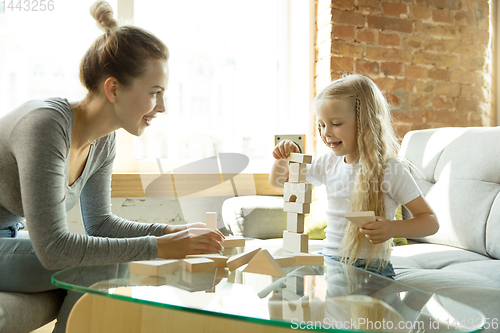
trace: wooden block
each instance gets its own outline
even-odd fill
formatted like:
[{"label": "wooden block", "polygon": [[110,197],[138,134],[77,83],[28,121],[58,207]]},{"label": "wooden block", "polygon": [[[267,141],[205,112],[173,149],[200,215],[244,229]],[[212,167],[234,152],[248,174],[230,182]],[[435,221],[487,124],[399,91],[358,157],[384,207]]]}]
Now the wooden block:
[{"label": "wooden block", "polygon": [[227,266],[230,271],[232,271],[243,265],[247,264],[261,249],[262,248],[257,248],[257,249],[239,254],[229,258],[227,262]]},{"label": "wooden block", "polygon": [[288,182],[295,183],[301,183],[306,181],[307,165],[303,163],[297,163],[289,162],[289,178]]},{"label": "wooden block", "polygon": [[284,185],[284,196],[283,194],[284,201],[290,202],[311,203],[312,199],[312,184],[306,183],[297,183],[285,182]]},{"label": "wooden block", "polygon": [[218,230],[217,225],[217,213],[215,212],[207,212],[206,215],[206,224],[207,228],[209,228],[213,230]]},{"label": "wooden block", "polygon": [[276,256],[274,258],[279,265],[283,268],[296,266],[296,263],[295,256]]},{"label": "wooden block", "polygon": [[310,212],[310,203],[304,203],[288,202],[284,202],[283,210],[287,212],[289,212],[301,214],[309,214]]},{"label": "wooden block", "polygon": [[303,295],[304,293],[304,277],[302,276],[288,276],[285,281],[287,290],[292,292],[296,294]]},{"label": "wooden block", "polygon": [[183,269],[191,273],[197,273],[214,271],[215,269],[215,264],[213,260],[206,258],[192,258],[190,259],[184,259],[183,262]]},{"label": "wooden block", "polygon": [[249,262],[247,266],[243,271],[245,272],[252,273],[262,274],[280,277],[286,276],[285,272],[282,269],[275,259],[271,256],[267,250],[262,250],[255,255]]},{"label": "wooden block", "polygon": [[301,214],[288,212],[287,215],[287,230],[291,232],[299,233],[303,233],[304,231],[304,214]]},{"label": "wooden block", "polygon": [[158,276],[168,274],[179,270],[179,260],[147,260],[143,261],[135,261],[130,263],[130,273],[141,274],[145,275]]},{"label": "wooden block", "polygon": [[298,253],[296,254],[295,255],[296,265],[301,266],[309,265],[316,266],[323,266],[324,264],[324,256],[316,254],[308,253]]},{"label": "wooden block", "polygon": [[312,155],[309,155],[297,153],[290,153],[289,157],[287,158],[289,162],[301,163],[310,164],[312,161]]},{"label": "wooden block", "polygon": [[225,248],[240,247],[245,246],[245,239],[242,237],[226,237],[220,244]]},{"label": "wooden block", "polygon": [[229,257],[217,254],[197,254],[193,255],[187,255],[186,257],[187,259],[194,258],[205,258],[209,259],[213,261],[216,268],[222,267],[226,267],[226,263]]},{"label": "wooden block", "polygon": [[308,253],[308,235],[304,234],[289,232],[285,230],[283,233],[283,250],[294,253]]},{"label": "wooden block", "polygon": [[287,301],[292,302],[297,305],[300,305],[304,307],[308,307],[309,305],[309,297],[306,295],[302,294],[298,294],[286,289],[282,289],[282,299]]},{"label": "wooden block", "polygon": [[375,221],[375,213],[372,211],[364,211],[362,212],[350,212],[345,214],[345,218],[352,222],[353,223],[360,228],[367,223]]}]

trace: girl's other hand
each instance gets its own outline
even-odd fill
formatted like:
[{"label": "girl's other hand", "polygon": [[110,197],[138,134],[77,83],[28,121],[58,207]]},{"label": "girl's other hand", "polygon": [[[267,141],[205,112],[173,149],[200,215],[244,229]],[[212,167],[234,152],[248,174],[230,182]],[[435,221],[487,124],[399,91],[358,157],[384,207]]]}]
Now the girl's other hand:
[{"label": "girl's other hand", "polygon": [[384,242],[394,237],[394,231],[392,225],[392,221],[382,217],[376,216],[374,222],[366,223],[363,227],[359,229],[371,243],[375,244],[379,244]]},{"label": "girl's other hand", "polygon": [[298,147],[293,141],[289,140],[283,140],[276,145],[273,151],[273,157],[276,159],[287,159],[291,152],[292,153],[300,153],[300,149]]}]

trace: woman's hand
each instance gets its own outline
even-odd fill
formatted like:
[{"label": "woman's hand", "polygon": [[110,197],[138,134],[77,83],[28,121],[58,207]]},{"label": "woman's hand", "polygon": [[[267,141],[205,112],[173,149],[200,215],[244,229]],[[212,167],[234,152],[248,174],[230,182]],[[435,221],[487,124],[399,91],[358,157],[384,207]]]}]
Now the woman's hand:
[{"label": "woman's hand", "polygon": [[[220,253],[223,249],[219,242],[223,240],[223,236],[219,231],[215,231],[205,227],[204,223],[194,223],[191,228],[184,224],[185,229],[175,232],[169,233],[163,236],[157,238],[158,246],[158,258],[169,259],[181,259],[190,254],[203,254]],[[199,225],[203,225],[203,227],[195,227]]]},{"label": "woman's hand", "polygon": [[287,159],[291,152],[292,153],[300,153],[300,149],[298,147],[293,141],[289,140],[283,140],[276,145],[273,151],[273,157],[276,159]]},{"label": "woman's hand", "polygon": [[376,244],[382,243],[394,237],[393,221],[387,219],[376,215],[374,222],[366,223],[363,227],[359,229],[371,243]]},{"label": "woman's hand", "polygon": [[[197,222],[193,223],[189,223],[180,225],[167,225],[167,226],[164,230],[164,235],[177,232],[188,229],[197,228],[206,228],[206,224],[201,222]],[[218,230],[215,231],[222,237],[223,240],[225,238],[223,234]]]}]

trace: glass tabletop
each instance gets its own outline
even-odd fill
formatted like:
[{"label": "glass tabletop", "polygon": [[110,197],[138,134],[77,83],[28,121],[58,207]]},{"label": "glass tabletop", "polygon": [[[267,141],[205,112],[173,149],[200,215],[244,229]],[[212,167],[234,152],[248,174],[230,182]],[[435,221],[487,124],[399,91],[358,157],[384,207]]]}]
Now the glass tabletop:
[{"label": "glass tabletop", "polygon": [[[290,328],[316,331],[413,332],[479,332],[485,323],[485,316],[479,311],[466,305],[435,293],[430,293],[372,273],[325,258],[325,266],[296,266],[283,268],[287,276],[281,277],[243,272],[244,266],[230,272],[225,266],[209,272],[191,273],[183,269],[182,260],[168,273],[157,276],[131,273],[129,264],[122,264],[69,268],[53,275],[52,281],[58,287],[83,293],[97,294],[130,302],[135,302],[182,311],[187,311]],[[234,251],[241,252],[245,250],[240,248]]]}]

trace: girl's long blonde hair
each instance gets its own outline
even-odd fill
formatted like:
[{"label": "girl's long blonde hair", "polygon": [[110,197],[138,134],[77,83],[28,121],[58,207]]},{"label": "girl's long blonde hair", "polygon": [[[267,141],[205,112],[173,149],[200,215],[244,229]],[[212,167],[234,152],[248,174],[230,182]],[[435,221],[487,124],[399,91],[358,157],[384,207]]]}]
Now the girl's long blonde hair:
[{"label": "girl's long blonde hair", "polygon": [[[357,143],[359,154],[359,167],[353,191],[350,198],[350,210],[354,212],[363,211],[374,211],[376,216],[386,217],[385,200],[384,172],[388,161],[396,157],[399,150],[399,142],[392,127],[389,107],[385,98],[377,86],[368,78],[362,75],[352,74],[332,82],[319,93],[314,100],[315,104],[319,102],[327,102],[328,100],[347,99],[351,101],[357,118]],[[366,265],[378,258],[388,262],[391,245],[391,241],[387,241],[381,244],[371,244],[355,225],[349,222],[344,236],[342,253],[343,261],[351,264],[358,259],[364,249],[369,251]]]}]

